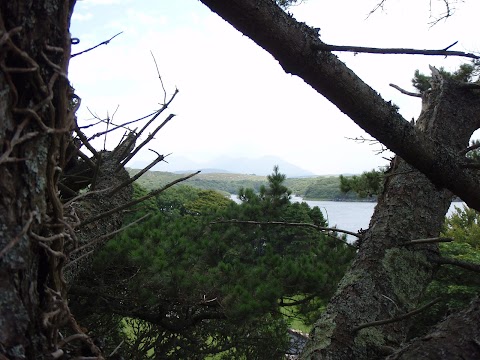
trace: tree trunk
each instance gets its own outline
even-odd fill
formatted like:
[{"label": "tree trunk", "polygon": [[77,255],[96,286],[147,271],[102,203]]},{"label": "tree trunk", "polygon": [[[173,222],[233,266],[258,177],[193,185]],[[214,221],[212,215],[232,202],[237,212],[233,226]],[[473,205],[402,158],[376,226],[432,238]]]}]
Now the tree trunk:
[{"label": "tree trunk", "polygon": [[[438,237],[452,194],[446,190],[438,189],[421,173],[397,157],[393,160],[391,168],[386,175],[386,181],[368,229],[364,236],[356,259],[340,284],[338,289],[320,320],[315,324],[310,344],[303,358],[320,359],[381,359],[393,349],[399,348],[405,340],[411,319],[356,330],[357,326],[380,320],[396,318],[417,308],[425,289],[431,280],[435,270],[435,260],[438,256],[438,245],[405,245],[410,240]],[[416,125],[417,129],[429,135],[432,139],[458,150],[467,146],[471,133],[457,130],[469,128],[472,105],[465,103],[466,94],[455,84],[439,80],[430,93],[424,96],[424,107]]]},{"label": "tree trunk", "polygon": [[63,208],[59,200],[56,182],[64,165],[66,144],[74,125],[74,116],[70,101],[71,92],[67,78],[70,48],[69,22],[75,1],[53,0],[0,1],[0,150],[0,354],[3,359],[43,359],[56,350],[57,330],[65,321],[68,315],[65,311],[65,284],[57,270],[65,260],[62,252],[64,237]]},{"label": "tree trunk", "polygon": [[415,127],[403,119],[394,108],[369,87],[331,53],[319,50],[322,44],[315,31],[302,23],[298,23],[269,0],[234,0],[227,2],[216,0],[200,0],[275,57],[287,72],[298,75],[368,132],[405,159],[411,166],[398,157],[393,162],[369,228],[364,236],[356,259],[340,284],[326,311],[314,327],[309,344],[303,356],[310,359],[380,359],[400,347],[405,339],[410,319],[373,327],[355,328],[375,321],[395,318],[416,309],[435,271],[434,259],[438,257],[438,245],[405,245],[407,241],[438,236],[452,195],[445,187],[451,190],[474,208],[480,209],[478,182],[473,173],[462,166],[465,162],[458,154],[466,147],[472,134],[480,125],[480,103],[477,91],[463,84],[446,82],[435,74],[433,89],[423,95],[423,109]]},{"label": "tree trunk", "polygon": [[452,315],[442,322],[433,328],[429,334],[421,338],[414,340],[401,350],[388,357],[388,360],[414,360],[421,359],[426,360],[449,359],[480,359],[480,299],[476,298],[468,309]]}]

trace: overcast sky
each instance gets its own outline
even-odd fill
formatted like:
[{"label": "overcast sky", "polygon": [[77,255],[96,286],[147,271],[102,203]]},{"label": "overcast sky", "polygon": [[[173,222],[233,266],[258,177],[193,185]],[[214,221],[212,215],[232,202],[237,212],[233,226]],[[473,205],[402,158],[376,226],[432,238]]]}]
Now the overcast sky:
[{"label": "overcast sky", "polygon": [[[177,87],[180,91],[165,116],[173,112],[177,116],[159,133],[149,147],[163,154],[173,153],[163,170],[175,170],[175,159],[185,157],[197,162],[205,162],[220,156],[244,157],[277,156],[316,174],[359,173],[386,164],[381,155],[376,155],[379,145],[360,144],[348,139],[367,135],[339,110],[297,77],[286,74],[273,57],[212,12],[198,0],[78,0],[72,20],[71,35],[80,39],[80,44],[72,46],[74,53],[95,45],[122,31],[110,44],[72,59],[70,65],[70,80],[83,102],[78,114],[80,126],[92,123],[88,108],[102,118],[112,114],[119,105],[113,121],[120,123],[138,118],[159,108],[164,96],[150,52],[154,53],[169,98]],[[432,0],[432,13],[429,8],[430,0],[388,0],[383,10],[366,17],[380,0],[309,0],[290,9],[296,18],[320,29],[321,40],[331,44],[346,45],[440,49],[458,41],[453,50],[472,52],[480,51],[480,39],[475,29],[480,11],[480,1],[472,0],[458,3],[453,17],[432,27],[428,24],[443,11],[443,0]],[[412,92],[411,79],[416,68],[428,74],[428,64],[453,70],[466,60],[455,58],[397,55],[374,55],[337,53],[340,59],[386,99],[397,104],[405,118],[418,117],[421,100],[401,94],[387,85],[393,83]],[[121,131],[116,135],[107,137],[107,148],[113,148],[121,135]],[[147,151],[140,154],[136,160],[154,159],[154,155]],[[104,125],[87,131],[102,131]],[[95,144],[103,148],[103,138]]]}]

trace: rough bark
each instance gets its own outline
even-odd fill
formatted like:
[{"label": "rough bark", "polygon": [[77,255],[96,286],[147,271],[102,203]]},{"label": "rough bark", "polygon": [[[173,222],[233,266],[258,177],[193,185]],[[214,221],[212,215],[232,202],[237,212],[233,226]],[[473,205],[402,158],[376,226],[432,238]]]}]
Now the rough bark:
[{"label": "rough bark", "polygon": [[269,0],[234,0],[227,2],[216,0],[200,0],[275,57],[287,73],[298,75],[369,133],[399,155],[393,163],[368,230],[365,234],[356,259],[340,284],[337,292],[330,302],[325,313],[315,326],[303,359],[382,359],[403,344],[408,329],[409,319],[380,326],[364,328],[356,332],[357,326],[375,321],[398,317],[418,307],[424,291],[435,271],[434,259],[438,256],[438,247],[434,245],[403,245],[411,240],[438,236],[452,195],[446,188],[462,198],[471,207],[480,209],[479,184],[473,172],[464,168],[465,159],[457,154],[467,146],[471,135],[480,125],[480,100],[478,92],[458,83],[446,82],[436,76],[433,90],[423,95],[423,109],[415,127],[401,117],[390,103],[386,102],[331,53],[318,50],[323,46],[316,32],[303,23],[299,23]]},{"label": "rough bark", "polygon": [[[407,313],[418,307],[425,288],[431,280],[436,268],[434,260],[438,255],[438,247],[434,245],[403,245],[410,240],[435,237],[439,235],[445,214],[450,204],[451,195],[449,191],[436,188],[427,177],[397,157],[387,175],[385,185],[354,263],[341,282],[336,294],[331,300],[326,311],[316,324],[311,335],[311,340],[303,358],[320,359],[382,359],[389,351],[400,348],[405,340],[411,319],[378,326],[366,327],[356,332],[356,326],[380,320],[391,319]],[[458,85],[439,80],[432,91],[423,97],[424,107],[416,125],[417,130],[427,133],[432,139],[458,150],[467,146],[473,128],[469,122],[478,118],[479,103],[476,96],[466,95]],[[469,131],[456,131],[462,129]]]},{"label": "rough bark", "polygon": [[[64,285],[56,269],[65,258],[54,255],[63,248],[62,234],[65,228],[62,223],[63,209],[58,199],[56,183],[64,162],[66,139],[74,123],[73,111],[69,111],[70,87],[66,78],[70,53],[69,21],[74,1],[52,0],[38,1],[0,1],[0,175],[0,355],[10,359],[42,359],[54,350],[56,328],[66,319],[63,305]],[[47,246],[40,240],[41,236],[54,236]]]},{"label": "rough bark", "polygon": [[[70,86],[67,78],[71,41],[68,29],[74,2],[56,0],[0,2],[0,135],[0,358],[17,359],[48,359],[61,357],[66,359],[85,354],[94,355],[101,359],[100,351],[77,323],[70,311],[67,300],[67,283],[64,277],[66,268],[69,280],[75,279],[79,272],[88,270],[88,256],[109,238],[108,234],[120,227],[122,222],[122,211],[86,224],[88,219],[130,201],[132,194],[131,185],[116,187],[129,178],[128,174],[119,163],[129,155],[135,145],[132,133],[112,152],[95,152],[95,158],[79,159],[81,141],[73,138],[77,128],[75,112],[80,103]],[[65,201],[87,187],[96,192],[65,205]]]},{"label": "rough bark", "polygon": [[405,347],[387,358],[389,360],[412,360],[423,359],[427,360],[446,359],[480,359],[480,299],[478,298],[473,301],[468,309],[451,315],[445,320],[433,328],[429,334],[421,338],[416,339],[411,342]]},{"label": "rough bark", "polygon": [[392,104],[383,100],[381,96],[366,84],[331,52],[318,50],[325,45],[319,38],[317,31],[303,23],[298,22],[270,0],[200,0],[208,7],[275,57],[286,72],[298,76],[329,100],[361,127],[370,134],[423,173],[438,187],[445,187],[460,197],[472,208],[480,210],[480,185],[475,177],[475,172],[464,167],[465,157],[444,144],[437,142],[425,133],[420,132],[400,115]]}]

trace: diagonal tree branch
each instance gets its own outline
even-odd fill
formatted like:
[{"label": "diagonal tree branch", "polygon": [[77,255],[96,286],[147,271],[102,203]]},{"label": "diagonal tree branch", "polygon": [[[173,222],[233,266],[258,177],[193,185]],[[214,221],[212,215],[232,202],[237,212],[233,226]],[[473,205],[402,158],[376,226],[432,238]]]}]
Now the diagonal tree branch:
[{"label": "diagonal tree branch", "polygon": [[479,60],[480,56],[475,54],[458,51],[450,51],[446,49],[450,48],[455,44],[453,44],[443,49],[438,50],[420,49],[396,48],[377,48],[371,47],[349,46],[334,45],[327,44],[315,45],[314,48],[321,51],[329,51],[350,52],[359,53],[382,54],[402,54],[417,55],[440,56],[454,56],[465,57]]},{"label": "diagonal tree branch", "polygon": [[[310,227],[320,231],[333,232],[338,232],[348,234],[356,237],[361,239],[361,234],[349,231],[336,228],[318,226],[314,224],[306,223],[297,223],[277,221],[268,221],[264,222],[258,221],[240,220],[233,219],[229,220],[220,220],[211,222],[211,224],[224,223],[242,224],[257,225],[279,225],[295,227]],[[351,246],[353,245],[344,242]]]},{"label": "diagonal tree branch", "polygon": [[92,47],[78,53],[72,54],[71,57],[72,58],[76,56],[81,55],[85,53],[93,50],[98,47],[102,45],[108,45],[110,41],[114,39],[116,37],[123,33],[123,30],[122,32],[118,33],[109,39],[98,44]]},{"label": "diagonal tree branch", "polygon": [[[460,149],[449,148],[416,130],[413,125],[402,117],[391,103],[387,102],[334,55],[329,51],[318,51],[324,44],[310,27],[297,21],[270,0],[232,0],[227,2],[220,0],[200,0],[208,7],[275,57],[286,72],[300,77],[334,104],[362,128],[423,173],[439,188],[446,188],[456,194],[472,208],[480,210],[480,186],[473,171],[462,167],[465,158],[457,154]],[[477,98],[465,91],[465,101],[480,114],[480,107]],[[480,115],[470,120],[468,131],[472,132],[480,126]]]}]

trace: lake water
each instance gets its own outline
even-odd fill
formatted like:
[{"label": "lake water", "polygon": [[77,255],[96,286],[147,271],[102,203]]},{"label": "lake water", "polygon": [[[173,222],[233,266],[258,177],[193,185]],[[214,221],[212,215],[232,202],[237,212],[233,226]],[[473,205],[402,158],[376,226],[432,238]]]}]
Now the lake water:
[{"label": "lake water", "polygon": [[[311,207],[318,206],[328,221],[329,226],[335,226],[340,229],[356,232],[360,229],[367,229],[376,204],[375,202],[350,202],[328,201],[313,201],[305,200]],[[460,202],[453,202],[448,211],[446,216],[452,214],[456,206],[462,208],[464,203]],[[292,201],[305,201],[298,197],[292,197]],[[349,238],[354,238],[349,236]]]},{"label": "lake water", "polygon": [[[304,201],[312,207],[318,206],[327,220],[330,227],[335,226],[340,229],[355,232],[361,229],[367,229],[376,204],[375,202],[354,202],[332,201],[316,201],[304,200],[300,197],[291,196],[291,201],[296,202]],[[462,208],[463,202],[453,202],[449,209],[447,215],[450,215],[456,207]],[[238,201],[237,195],[232,195],[233,200]],[[348,235],[349,240],[354,240],[355,237]]]}]

